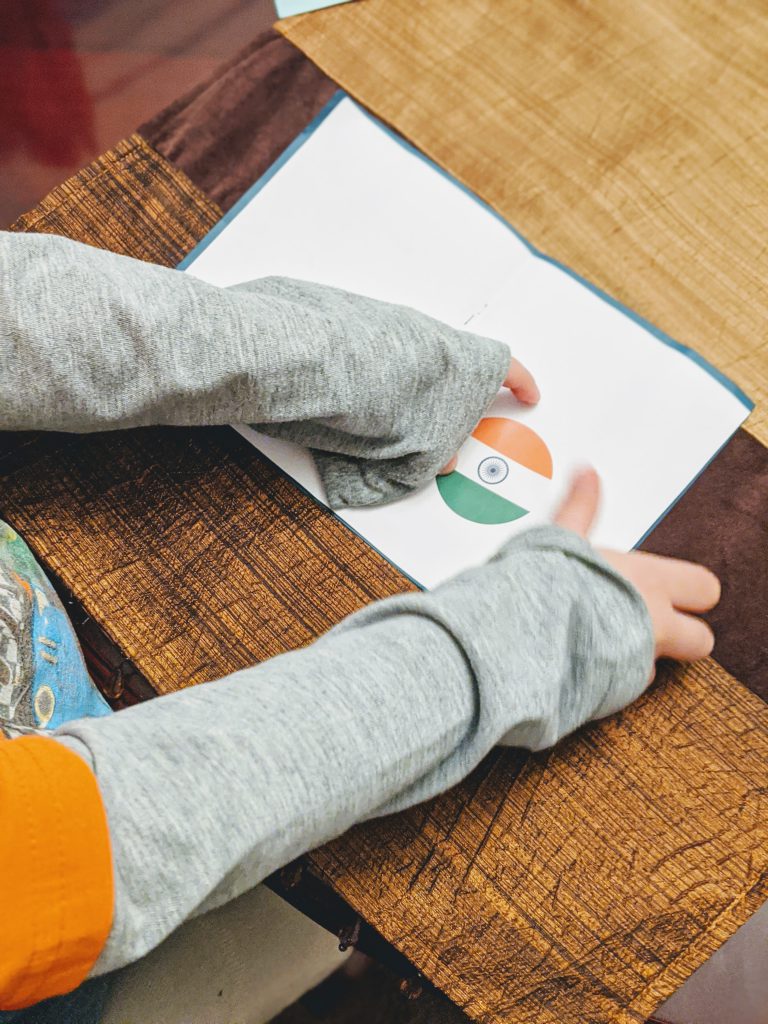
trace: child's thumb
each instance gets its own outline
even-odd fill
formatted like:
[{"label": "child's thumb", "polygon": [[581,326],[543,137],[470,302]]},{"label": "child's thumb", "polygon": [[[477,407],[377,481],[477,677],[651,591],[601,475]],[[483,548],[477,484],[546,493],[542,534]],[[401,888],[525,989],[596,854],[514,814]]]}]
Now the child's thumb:
[{"label": "child's thumb", "polygon": [[592,527],[598,508],[600,496],[600,479],[594,468],[588,467],[577,472],[571,482],[569,490],[554,519],[555,524],[572,531],[583,537],[587,537]]}]

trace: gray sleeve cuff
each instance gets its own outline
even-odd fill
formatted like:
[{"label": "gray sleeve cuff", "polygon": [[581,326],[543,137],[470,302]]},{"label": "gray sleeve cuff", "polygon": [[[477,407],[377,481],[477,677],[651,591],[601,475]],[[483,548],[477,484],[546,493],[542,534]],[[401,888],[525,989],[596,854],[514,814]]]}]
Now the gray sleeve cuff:
[{"label": "gray sleeve cuff", "polygon": [[[655,641],[651,619],[646,603],[634,585],[607,562],[588,540],[571,531],[555,525],[548,525],[527,530],[507,542],[494,556],[494,560],[502,560],[523,550],[535,552],[554,552],[583,567],[578,574],[591,581],[585,592],[586,601],[592,598],[590,614],[593,623],[590,631],[594,638],[591,647],[590,656],[595,673],[605,680],[603,696],[596,700],[588,720],[598,720],[621,710],[637,698],[647,687],[654,666]],[[573,631],[586,624],[583,609],[578,618],[573,620]]]},{"label": "gray sleeve cuff", "polygon": [[451,333],[451,361],[442,380],[433,382],[424,398],[424,409],[417,415],[403,411],[402,420],[406,430],[400,446],[406,450],[396,457],[379,456],[376,444],[371,444],[369,454],[355,455],[312,449],[331,508],[382,504],[402,498],[427,483],[449,462],[469,436],[496,396],[508,371],[511,357],[508,347],[500,341]]}]

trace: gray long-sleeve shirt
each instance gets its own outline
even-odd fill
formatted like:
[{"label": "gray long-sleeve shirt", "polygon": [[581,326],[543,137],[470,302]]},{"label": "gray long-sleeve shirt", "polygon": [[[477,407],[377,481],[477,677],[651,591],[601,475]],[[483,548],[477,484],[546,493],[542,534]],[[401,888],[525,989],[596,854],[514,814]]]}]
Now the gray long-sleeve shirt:
[{"label": "gray long-sleeve shirt", "polygon": [[[285,862],[366,818],[410,806],[458,782],[498,741],[539,750],[589,720],[615,712],[635,698],[647,684],[653,657],[651,625],[642,598],[584,540],[551,526],[517,536],[490,561],[429,592],[392,598],[356,613],[311,646],[207,684],[100,719],[82,719],[57,729],[54,737],[86,759],[96,773],[109,821],[116,884],[113,929],[93,973],[102,973],[143,955],[185,919],[243,892]],[[0,234],[0,427],[84,430],[141,424],[248,421],[313,446],[331,498],[336,503],[387,501],[425,482],[461,443],[496,392],[510,358],[505,346],[448,328],[420,314],[301,282],[271,280],[229,290],[59,239]]]},{"label": "gray long-sleeve shirt", "polygon": [[458,331],[415,311],[312,284],[272,277],[225,290],[174,270],[149,265],[54,236],[0,234],[0,429],[90,431],[147,425],[205,425],[241,422],[312,447],[332,506],[372,504],[399,497],[423,483],[453,456],[495,395],[509,367],[510,353],[505,344]]}]

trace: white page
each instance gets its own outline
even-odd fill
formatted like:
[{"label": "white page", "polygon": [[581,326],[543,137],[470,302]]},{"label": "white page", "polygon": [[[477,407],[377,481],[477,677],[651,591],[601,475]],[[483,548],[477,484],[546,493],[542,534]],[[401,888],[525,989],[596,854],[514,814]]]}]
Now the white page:
[{"label": "white page", "polygon": [[[561,269],[536,256],[496,216],[345,98],[196,259],[191,272],[205,280],[226,285],[274,273],[314,280],[412,306],[455,325],[508,342],[514,354],[530,367],[542,388],[542,401],[536,409],[521,408],[507,392],[501,392],[487,416],[514,421],[539,435],[552,462],[543,473],[521,464],[517,439],[503,451],[472,437],[462,449],[457,474],[387,507],[343,510],[340,517],[420,584],[429,587],[490,556],[508,536],[551,517],[575,467],[589,462],[601,472],[605,496],[594,540],[625,550],[633,547],[711,459],[748,413],[744,403],[695,361],[665,343]],[[241,433],[318,498],[325,497],[310,454],[294,445],[265,437],[243,426]],[[502,518],[521,508],[526,513],[503,522],[477,522],[456,513],[454,504],[474,518]],[[491,466],[506,476],[498,484],[480,480]]]},{"label": "white page", "polygon": [[350,100],[345,99],[196,259],[189,272],[214,284],[227,285],[271,275],[282,275],[334,285],[378,299],[412,306],[455,326],[461,326],[507,276],[530,259],[528,251],[502,221],[420,157],[397,141]]},{"label": "white page", "polygon": [[560,480],[579,464],[589,463],[599,471],[603,486],[603,502],[592,538],[599,545],[628,550],[637,544],[717,452],[748,414],[743,403],[692,358],[653,337],[647,330],[559,268],[534,258],[524,281],[514,281],[500,291],[484,312],[470,321],[469,330],[506,340],[515,353],[535,374],[543,395],[539,407],[514,414],[547,439]]}]

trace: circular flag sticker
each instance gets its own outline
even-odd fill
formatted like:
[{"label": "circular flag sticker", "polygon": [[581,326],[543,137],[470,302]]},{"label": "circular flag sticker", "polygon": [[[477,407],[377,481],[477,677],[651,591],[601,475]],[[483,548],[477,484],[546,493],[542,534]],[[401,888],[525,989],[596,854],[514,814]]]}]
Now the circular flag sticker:
[{"label": "circular flag sticker", "polygon": [[473,478],[457,470],[436,479],[438,489],[445,503],[457,514],[467,520],[481,524],[501,524],[511,522],[528,514],[529,509],[512,499],[508,492],[521,484],[519,469],[535,474],[539,478],[552,479],[553,465],[551,454],[546,444],[536,432],[519,422],[502,417],[487,417],[481,421],[471,435],[484,446],[480,453]]}]

